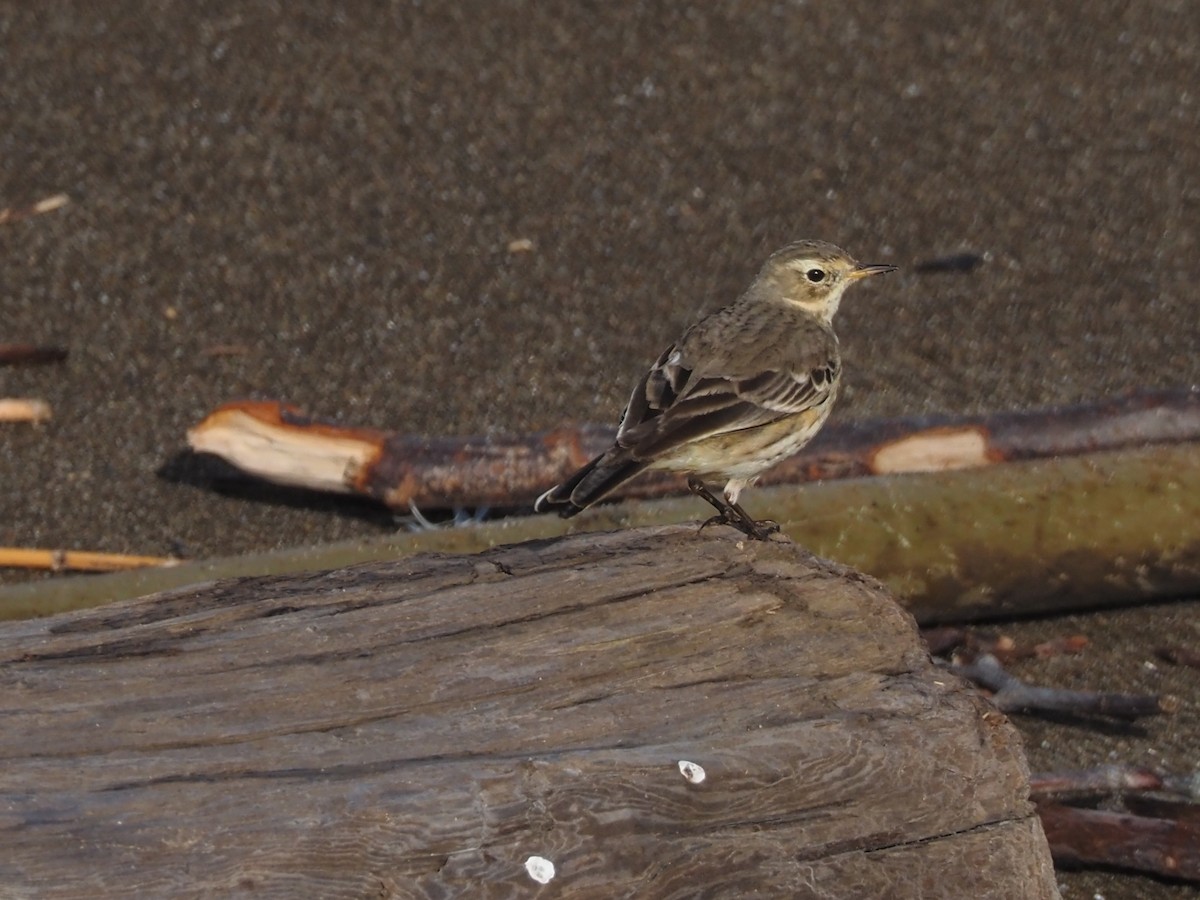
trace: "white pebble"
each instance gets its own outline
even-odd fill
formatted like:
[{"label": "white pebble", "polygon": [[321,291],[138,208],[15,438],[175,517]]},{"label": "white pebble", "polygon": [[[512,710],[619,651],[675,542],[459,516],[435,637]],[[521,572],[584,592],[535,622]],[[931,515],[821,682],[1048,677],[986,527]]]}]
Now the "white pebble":
[{"label": "white pebble", "polygon": [[684,778],[689,782],[693,784],[698,784],[704,781],[706,777],[705,769],[698,764],[685,760],[679,760],[678,765],[679,769]]},{"label": "white pebble", "polygon": [[525,867],[530,877],[537,882],[541,884],[546,884],[552,880],[555,876],[555,866],[551,861],[541,856],[531,855],[525,862]]}]

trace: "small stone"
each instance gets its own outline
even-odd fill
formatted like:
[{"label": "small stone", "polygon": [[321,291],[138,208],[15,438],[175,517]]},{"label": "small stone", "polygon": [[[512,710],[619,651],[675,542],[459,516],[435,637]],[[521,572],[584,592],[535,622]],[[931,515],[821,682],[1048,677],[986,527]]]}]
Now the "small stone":
[{"label": "small stone", "polygon": [[531,855],[525,862],[525,867],[527,872],[532,879],[541,884],[547,884],[554,878],[556,873],[554,864],[549,860],[543,857],[535,855]]},{"label": "small stone", "polygon": [[678,765],[679,769],[684,778],[691,784],[700,784],[706,779],[706,773],[701,765],[685,760],[679,760]]}]

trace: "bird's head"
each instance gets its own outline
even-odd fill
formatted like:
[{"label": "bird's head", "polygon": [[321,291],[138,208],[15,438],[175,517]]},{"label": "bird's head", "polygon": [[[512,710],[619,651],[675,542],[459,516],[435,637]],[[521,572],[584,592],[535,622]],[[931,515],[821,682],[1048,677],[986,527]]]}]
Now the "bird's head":
[{"label": "bird's head", "polygon": [[896,266],[881,264],[860,264],[838,246],[821,241],[800,241],[788,245],[772,254],[759,272],[751,291],[759,296],[789,303],[801,307],[827,323],[832,321],[844,292],[849,285],[863,278],[896,270]]}]

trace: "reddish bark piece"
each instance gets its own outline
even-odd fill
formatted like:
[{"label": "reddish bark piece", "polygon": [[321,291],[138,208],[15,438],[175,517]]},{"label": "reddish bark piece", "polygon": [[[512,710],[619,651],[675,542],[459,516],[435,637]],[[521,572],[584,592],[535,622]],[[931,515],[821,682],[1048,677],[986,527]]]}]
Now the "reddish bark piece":
[{"label": "reddish bark piece", "polygon": [[1099,810],[1083,809],[1051,803],[1038,805],[1039,812],[1056,864],[1070,866],[1105,865],[1194,881],[1200,880],[1200,828],[1194,823]]}]

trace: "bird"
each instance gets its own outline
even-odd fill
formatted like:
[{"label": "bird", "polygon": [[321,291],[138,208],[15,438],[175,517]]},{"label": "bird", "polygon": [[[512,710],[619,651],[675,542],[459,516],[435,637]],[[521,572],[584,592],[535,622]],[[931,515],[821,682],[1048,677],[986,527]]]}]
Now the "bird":
[{"label": "bird", "polygon": [[[892,264],[860,264],[843,249],[825,241],[803,240],[790,243],[770,255],[746,290],[735,301],[692,324],[658,358],[635,385],[621,417],[614,443],[566,480],[543,493],[534,503],[535,512],[555,510],[564,518],[574,516],[648,469],[687,474],[689,489],[718,510],[702,527],[715,523],[731,525],[752,539],[765,540],[779,528],[775,522],[755,520],[737,503],[742,491],[774,464],[796,453],[814,437],[829,416],[841,384],[842,364],[833,320],[847,287],[864,278],[897,270]],[[724,482],[720,495],[714,494],[706,482]]]}]

